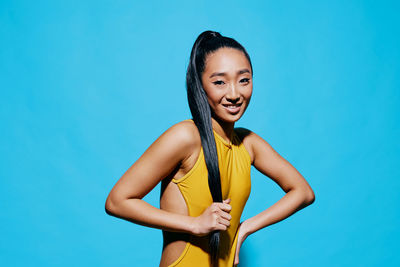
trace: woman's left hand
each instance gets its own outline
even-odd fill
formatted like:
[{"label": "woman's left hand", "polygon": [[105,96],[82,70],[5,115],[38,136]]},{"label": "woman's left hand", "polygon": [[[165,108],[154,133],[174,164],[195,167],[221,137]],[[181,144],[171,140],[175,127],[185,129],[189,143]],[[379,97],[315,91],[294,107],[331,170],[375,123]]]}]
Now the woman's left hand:
[{"label": "woman's left hand", "polygon": [[238,240],[237,242],[235,255],[234,262],[234,266],[237,266],[239,263],[239,257],[240,249],[243,243],[247,237],[248,235],[242,221],[242,223],[240,223],[238,230]]}]

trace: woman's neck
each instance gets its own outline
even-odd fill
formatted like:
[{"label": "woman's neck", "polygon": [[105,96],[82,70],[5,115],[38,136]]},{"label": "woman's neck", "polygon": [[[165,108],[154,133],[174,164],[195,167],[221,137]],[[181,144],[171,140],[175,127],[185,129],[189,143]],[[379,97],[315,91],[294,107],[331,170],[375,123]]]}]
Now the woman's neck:
[{"label": "woman's neck", "polygon": [[228,142],[230,141],[234,130],[234,123],[218,120],[212,117],[212,126],[215,131]]}]

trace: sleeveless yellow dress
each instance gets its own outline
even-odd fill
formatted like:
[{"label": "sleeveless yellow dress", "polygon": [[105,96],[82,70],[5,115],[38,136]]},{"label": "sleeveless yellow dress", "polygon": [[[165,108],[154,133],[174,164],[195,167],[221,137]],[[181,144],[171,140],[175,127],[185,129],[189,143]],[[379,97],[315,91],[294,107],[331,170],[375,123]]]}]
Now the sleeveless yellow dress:
[{"label": "sleeveless yellow dress", "polygon": [[[223,200],[224,199],[230,198],[231,212],[232,218],[229,226],[226,231],[220,231],[219,267],[229,267],[233,266],[234,259],[237,241],[237,232],[242,212],[249,196],[251,188],[250,169],[251,171],[251,158],[245,147],[238,136],[234,132],[229,143],[214,131],[218,156]],[[198,216],[202,214],[206,208],[210,206],[213,202],[208,183],[208,173],[205,161],[202,146],[197,161],[191,170],[181,178],[172,180],[178,187],[185,200],[188,210],[189,216]],[[181,254],[169,267],[173,267],[177,266],[182,267],[211,266],[210,261],[208,242],[208,235],[201,237],[190,235],[189,240],[186,244],[185,248]]]}]

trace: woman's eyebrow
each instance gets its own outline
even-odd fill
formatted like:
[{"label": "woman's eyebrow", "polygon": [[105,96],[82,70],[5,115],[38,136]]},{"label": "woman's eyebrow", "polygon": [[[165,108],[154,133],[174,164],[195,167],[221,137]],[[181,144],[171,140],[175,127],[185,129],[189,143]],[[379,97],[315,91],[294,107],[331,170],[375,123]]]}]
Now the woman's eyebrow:
[{"label": "woman's eyebrow", "polygon": [[[215,73],[211,74],[209,78],[211,78],[215,76],[224,76],[227,74],[223,72],[213,72]],[[246,68],[246,69],[239,70],[237,73],[239,75],[245,73],[250,73],[249,69]]]}]

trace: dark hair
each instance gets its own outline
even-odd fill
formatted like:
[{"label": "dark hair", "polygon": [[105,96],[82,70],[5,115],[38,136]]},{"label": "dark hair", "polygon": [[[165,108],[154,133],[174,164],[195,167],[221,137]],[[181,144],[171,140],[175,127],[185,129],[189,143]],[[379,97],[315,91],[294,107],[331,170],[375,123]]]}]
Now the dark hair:
[{"label": "dark hair", "polygon": [[[253,73],[250,57],[244,47],[235,40],[231,38],[223,36],[218,32],[212,31],[203,31],[197,38],[192,48],[190,59],[187,69],[186,78],[186,84],[188,101],[193,120],[199,131],[208,173],[208,182],[211,194],[214,202],[222,202],[222,194],[220,177],[217,150],[212,126],[211,113],[211,109],[208,102],[206,94],[202,85],[201,78],[205,68],[205,60],[208,55],[223,47],[234,48],[242,51],[247,58],[250,64],[252,73]],[[209,242],[212,265],[218,266],[218,256],[220,236],[220,231],[215,231],[210,234],[210,242]]]}]

